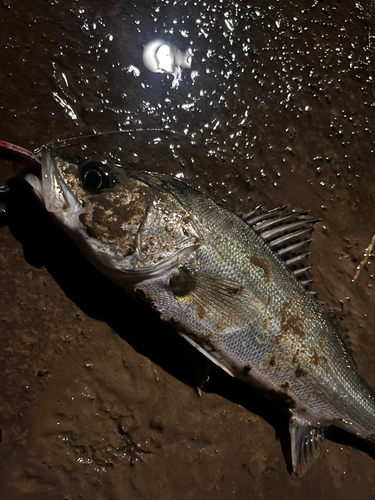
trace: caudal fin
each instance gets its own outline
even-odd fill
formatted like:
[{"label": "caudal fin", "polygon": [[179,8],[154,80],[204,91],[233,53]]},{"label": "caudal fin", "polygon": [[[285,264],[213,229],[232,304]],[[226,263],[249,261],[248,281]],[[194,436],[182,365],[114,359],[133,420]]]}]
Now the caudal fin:
[{"label": "caudal fin", "polygon": [[323,428],[310,425],[294,416],[290,419],[289,427],[291,438],[291,446],[292,464],[293,470],[296,475],[301,476],[308,470],[314,461],[319,455],[324,436],[324,432]]}]

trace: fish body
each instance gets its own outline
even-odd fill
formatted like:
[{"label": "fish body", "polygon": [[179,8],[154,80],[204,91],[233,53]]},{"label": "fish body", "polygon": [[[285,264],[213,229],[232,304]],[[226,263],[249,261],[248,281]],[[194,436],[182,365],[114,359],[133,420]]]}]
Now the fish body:
[{"label": "fish body", "polygon": [[19,171],[60,226],[67,232],[90,261],[113,281],[146,301],[189,342],[212,361],[237,378],[270,394],[281,395],[289,409],[293,469],[299,474],[306,470],[319,450],[325,428],[336,426],[375,443],[375,398],[373,392],[359,374],[352,357],[324,309],[296,277],[261,234],[245,221],[180,180],[96,162],[67,157],[45,150],[42,154],[42,172],[40,177],[24,169]]}]

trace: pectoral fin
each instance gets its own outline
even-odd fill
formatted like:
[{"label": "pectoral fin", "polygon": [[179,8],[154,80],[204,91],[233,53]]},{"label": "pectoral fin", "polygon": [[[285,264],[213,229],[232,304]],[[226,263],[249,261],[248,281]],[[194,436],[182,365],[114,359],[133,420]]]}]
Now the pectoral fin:
[{"label": "pectoral fin", "polygon": [[265,310],[265,305],[257,295],[239,283],[180,267],[172,277],[170,281],[170,286],[176,300],[185,305],[191,312],[195,313],[205,326],[215,333],[225,333],[243,328],[256,319]]}]

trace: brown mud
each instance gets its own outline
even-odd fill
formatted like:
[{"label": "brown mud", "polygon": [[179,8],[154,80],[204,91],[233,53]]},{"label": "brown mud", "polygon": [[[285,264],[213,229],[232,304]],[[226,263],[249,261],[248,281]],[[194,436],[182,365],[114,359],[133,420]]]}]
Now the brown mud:
[{"label": "brown mud", "polygon": [[[69,1],[9,0],[0,3],[0,138],[31,149],[53,142],[55,147],[92,158],[103,157],[181,177],[233,211],[265,202],[267,209],[286,204],[293,210],[308,209],[322,220],[314,232],[311,260],[314,287],[327,306],[335,307],[341,327],[352,333],[354,356],[361,374],[375,389],[374,255],[368,257],[356,281],[352,279],[375,232],[374,89],[375,8],[372,2],[319,1],[315,0],[222,3],[150,1],[130,2]],[[207,376],[208,364],[151,313],[139,306],[92,268],[48,217],[23,185],[13,178],[12,165],[1,161],[0,184],[9,183],[11,194],[1,199],[0,238],[0,498],[9,500],[142,499],[363,499],[375,499],[375,451],[368,445],[338,431],[325,441],[320,457],[303,479],[291,476],[286,415],[262,396],[213,367],[200,398],[194,387]],[[194,53],[191,70],[184,69],[179,87],[171,88],[172,76],[149,73],[142,64],[142,47],[153,38],[165,38],[184,52],[190,45]],[[89,134],[121,129],[143,130],[85,138]],[[78,136],[69,147],[55,142]],[[152,131],[169,127],[169,132]]]}]

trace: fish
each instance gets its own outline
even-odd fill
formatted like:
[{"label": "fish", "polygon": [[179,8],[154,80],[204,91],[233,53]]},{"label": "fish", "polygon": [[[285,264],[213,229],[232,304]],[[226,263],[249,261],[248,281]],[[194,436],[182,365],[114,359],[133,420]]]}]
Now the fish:
[{"label": "fish", "polygon": [[295,474],[301,476],[306,472],[319,454],[327,429],[337,427],[375,444],[375,394],[359,373],[349,348],[328,313],[310,289],[307,260],[311,234],[318,219],[310,219],[307,212],[285,213],[285,206],[265,212],[261,205],[247,213],[235,214],[180,179],[112,164],[106,161],[88,159],[44,149],[30,164],[30,155],[23,155],[15,165],[16,174],[26,181],[55,222],[67,233],[88,260],[115,283],[150,306],[188,342],[213,363],[232,376],[261,391],[268,397],[277,396],[288,409],[292,467]]}]

